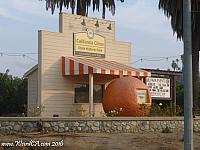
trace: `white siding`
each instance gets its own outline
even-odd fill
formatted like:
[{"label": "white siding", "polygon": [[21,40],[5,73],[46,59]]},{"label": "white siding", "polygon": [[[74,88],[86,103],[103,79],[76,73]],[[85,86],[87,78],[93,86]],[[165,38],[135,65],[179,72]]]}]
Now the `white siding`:
[{"label": "white siding", "polygon": [[[81,23],[84,17],[83,17],[62,13],[60,16],[60,33],[57,33],[45,31],[39,31],[39,66],[38,70],[39,74],[39,79],[38,92],[39,102],[45,107],[45,111],[42,114],[42,116],[52,117],[53,115],[66,116],[76,116],[80,115],[80,111],[87,108],[89,105],[74,104],[74,82],[67,77],[62,76],[62,71],[61,56],[73,56],[73,32],[78,32],[82,31]],[[115,22],[111,22],[112,24],[112,31],[108,30],[107,27],[111,21],[103,20],[99,21],[100,26],[97,33],[105,37],[106,41],[106,60],[114,60],[121,63],[126,64],[130,64],[131,52],[131,44],[126,42],[115,41]],[[87,26],[95,30],[96,30],[95,26],[96,20],[92,21],[92,18],[85,18]],[[101,104],[95,104],[95,113],[98,117],[101,111],[102,114],[103,109]]]},{"label": "white siding", "polygon": [[29,111],[31,111],[35,110],[38,104],[38,70],[36,70],[28,76],[28,104],[27,102],[28,108],[28,117],[29,115]]}]

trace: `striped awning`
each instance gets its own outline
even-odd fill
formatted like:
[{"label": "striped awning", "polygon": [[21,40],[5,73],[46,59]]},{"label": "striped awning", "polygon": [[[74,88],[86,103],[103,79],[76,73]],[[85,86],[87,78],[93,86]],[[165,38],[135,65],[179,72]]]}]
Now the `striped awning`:
[{"label": "striped awning", "polygon": [[93,74],[101,74],[116,75],[129,76],[144,77],[151,76],[151,73],[143,70],[139,70],[131,67],[114,61],[98,60],[82,58],[68,57],[62,57],[62,74],[65,75],[74,75]]}]

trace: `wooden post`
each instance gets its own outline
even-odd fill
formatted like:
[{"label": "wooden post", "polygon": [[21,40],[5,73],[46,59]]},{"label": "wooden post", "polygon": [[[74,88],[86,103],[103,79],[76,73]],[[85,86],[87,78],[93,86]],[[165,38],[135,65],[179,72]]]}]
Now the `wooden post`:
[{"label": "wooden post", "polygon": [[173,88],[174,84],[174,80],[173,75],[169,75],[170,81],[170,99],[171,97],[170,104],[170,113],[172,117],[174,114],[174,104],[173,106],[174,98],[174,86]]},{"label": "wooden post", "polygon": [[175,111],[172,113],[176,114],[176,78],[174,74],[173,79],[173,109],[174,107],[173,111]]},{"label": "wooden post", "polygon": [[93,117],[94,115],[93,101],[93,74],[89,74],[89,117]]}]

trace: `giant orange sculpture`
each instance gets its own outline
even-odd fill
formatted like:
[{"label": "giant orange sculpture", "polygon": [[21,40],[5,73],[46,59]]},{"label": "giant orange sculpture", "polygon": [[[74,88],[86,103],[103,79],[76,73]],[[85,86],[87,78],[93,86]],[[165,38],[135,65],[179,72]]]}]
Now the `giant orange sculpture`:
[{"label": "giant orange sculpture", "polygon": [[121,77],[123,78],[118,78],[113,80],[107,87],[104,93],[103,100],[103,107],[105,112],[108,113],[112,110],[122,108],[122,113],[121,111],[120,116],[133,116],[131,117],[137,116],[141,116],[144,114],[143,110],[140,109],[139,101],[141,95],[141,94],[146,95],[146,99],[145,104],[150,105],[151,103],[151,97],[149,93],[148,87],[140,80],[136,78],[132,77]]}]

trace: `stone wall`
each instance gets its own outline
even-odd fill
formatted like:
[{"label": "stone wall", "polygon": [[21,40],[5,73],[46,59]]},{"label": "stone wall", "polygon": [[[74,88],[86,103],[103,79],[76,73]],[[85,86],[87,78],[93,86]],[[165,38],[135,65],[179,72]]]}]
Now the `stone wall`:
[{"label": "stone wall", "polygon": [[[55,132],[109,132],[107,133],[127,132],[131,133],[144,131],[147,132],[160,132],[167,128],[168,128],[172,131],[183,131],[184,126],[184,122],[183,117],[137,117],[131,118],[133,117],[127,118],[116,117],[108,118],[82,118],[78,117],[70,118],[53,118],[19,117],[0,117],[0,132],[31,132],[38,131],[41,125],[43,131],[46,132],[52,131]],[[200,131],[200,117],[196,117],[198,118],[194,118],[194,131]]]}]

